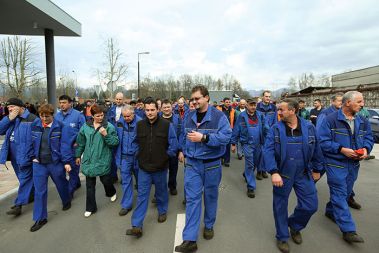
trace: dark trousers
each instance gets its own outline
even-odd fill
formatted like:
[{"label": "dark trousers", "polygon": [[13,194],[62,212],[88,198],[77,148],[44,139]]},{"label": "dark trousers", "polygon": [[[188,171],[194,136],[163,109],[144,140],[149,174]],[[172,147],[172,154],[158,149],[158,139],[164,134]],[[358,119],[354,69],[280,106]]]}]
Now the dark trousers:
[{"label": "dark trousers", "polygon": [[[96,212],[97,211],[96,198],[96,177],[88,177],[87,175],[86,180],[86,187],[87,191],[86,200],[86,211],[92,212]],[[116,189],[113,185],[112,178],[110,174],[100,176],[100,181],[102,182],[107,197],[111,197],[116,193]]]},{"label": "dark trousers", "polygon": [[177,180],[178,164],[178,156],[174,156],[176,157],[170,157],[169,160],[169,174],[168,187],[171,191],[171,189],[176,189],[177,184]]},{"label": "dark trousers", "polygon": [[230,153],[231,145],[230,143],[226,145],[226,149],[224,154],[222,158],[224,163],[225,164],[229,164],[230,162]]}]

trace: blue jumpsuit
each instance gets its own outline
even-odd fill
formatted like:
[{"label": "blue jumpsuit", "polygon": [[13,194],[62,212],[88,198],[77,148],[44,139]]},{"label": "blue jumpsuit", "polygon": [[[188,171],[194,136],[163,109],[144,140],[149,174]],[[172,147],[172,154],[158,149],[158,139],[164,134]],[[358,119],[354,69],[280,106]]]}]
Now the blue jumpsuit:
[{"label": "blue jumpsuit", "polygon": [[268,128],[265,122],[264,116],[260,112],[256,111],[255,114],[257,118],[257,122],[252,122],[251,118],[250,120],[246,111],[243,111],[238,117],[234,127],[231,142],[233,144],[241,143],[243,152],[245,156],[245,168],[244,173],[247,184],[247,188],[254,190],[256,189],[256,184],[254,172],[256,166],[257,168],[261,160],[262,148],[265,129]]},{"label": "blue jumpsuit", "polygon": [[31,197],[34,190],[33,183],[32,155],[31,140],[27,137],[31,135],[31,124],[38,119],[26,109],[21,116],[17,116],[14,120],[10,121],[8,116],[4,117],[0,122],[0,135],[5,135],[5,139],[0,154],[0,163],[5,164],[7,160],[10,160],[13,168],[18,179],[19,183],[18,193],[14,203],[16,206],[29,204],[30,195]]},{"label": "blue jumpsuit", "polygon": [[[286,133],[284,122],[280,122],[270,129],[264,148],[263,153],[264,160],[267,172],[272,173],[279,173],[283,181],[283,186],[279,187],[273,186],[273,208],[276,230],[276,238],[281,241],[288,241],[289,235],[288,226],[297,231],[302,230],[307,224],[311,217],[317,210],[318,205],[317,192],[311,173],[312,170],[320,173],[323,169],[322,163],[318,156],[321,152],[316,139],[315,130],[314,126],[303,119],[298,119],[301,124],[301,136],[287,136]],[[292,188],[295,190],[298,202],[293,214],[288,218],[288,201]]]},{"label": "blue jumpsuit", "polygon": [[81,186],[81,184],[79,176],[80,166],[75,164],[75,151],[76,139],[79,131],[82,126],[85,122],[85,117],[82,113],[72,108],[70,108],[65,115],[62,112],[58,112],[55,116],[55,120],[61,121],[68,128],[70,133],[69,137],[71,141],[71,157],[70,162],[71,170],[69,173],[69,191],[72,196],[75,190]]},{"label": "blue jumpsuit", "polygon": [[136,115],[132,122],[128,124],[122,116],[117,123],[117,132],[119,140],[119,145],[116,152],[116,163],[120,171],[121,175],[122,183],[123,196],[121,200],[121,207],[125,209],[131,209],[133,201],[133,189],[132,176],[133,172],[138,179],[138,161],[136,157],[138,150],[138,146],[136,138],[137,128],[137,122],[142,119],[137,116]]},{"label": "blue jumpsuit", "polygon": [[366,148],[368,153],[370,153],[374,144],[371,128],[368,120],[356,115],[354,122],[354,133],[352,133],[350,128],[341,109],[331,114],[324,118],[324,123],[320,128],[319,135],[320,143],[325,159],[326,166],[327,180],[330,190],[330,202],[327,203],[326,209],[326,213],[333,214],[336,222],[342,232],[356,232],[356,227],[348,206],[347,200],[351,193],[355,182],[358,176],[359,166],[359,161],[347,158],[340,151],[342,147],[349,148],[354,150],[362,148]]},{"label": "blue jumpsuit", "polygon": [[58,121],[53,121],[48,134],[48,144],[51,151],[52,163],[41,163],[40,156],[40,152],[42,137],[44,129],[40,120],[32,124],[32,134],[27,138],[30,138],[32,142],[33,154],[33,178],[35,189],[35,197],[33,211],[33,221],[40,221],[47,218],[48,177],[50,176],[55,184],[61,199],[64,206],[71,201],[71,196],[69,192],[69,184],[66,178],[66,172],[64,168],[64,164],[70,164],[71,154],[71,143],[69,129],[67,131],[62,123]]},{"label": "blue jumpsuit", "polygon": [[[221,158],[225,152],[225,147],[230,141],[232,133],[229,122],[224,113],[210,105],[203,119],[199,125],[197,122],[197,116],[196,111],[189,112],[183,123],[181,143],[182,149],[186,158],[184,177],[184,183],[186,199],[186,223],[183,232],[183,241],[197,241],[201,218],[202,206],[202,197],[204,194],[204,224],[207,229],[212,229],[216,220],[218,196],[218,188],[222,177],[221,162]],[[208,135],[209,139],[207,143],[190,142],[187,138],[187,134],[193,130]]]}]

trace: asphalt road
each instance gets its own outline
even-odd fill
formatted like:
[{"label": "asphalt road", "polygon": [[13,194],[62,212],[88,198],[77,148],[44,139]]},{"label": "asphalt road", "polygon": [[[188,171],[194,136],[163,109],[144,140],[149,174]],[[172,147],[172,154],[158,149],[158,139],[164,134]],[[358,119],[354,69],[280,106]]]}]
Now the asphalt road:
[{"label": "asphalt road", "polygon": [[[119,202],[112,203],[106,198],[101,184],[98,179],[97,192],[98,212],[89,218],[84,218],[85,198],[85,186],[76,193],[71,210],[63,212],[56,189],[50,179],[49,197],[48,201],[49,221],[42,229],[34,233],[28,232],[32,222],[32,205],[25,207],[21,216],[16,218],[7,216],[5,213],[12,204],[12,196],[0,202],[0,253],[19,253],[71,252],[109,252],[116,253],[120,252],[157,253],[173,252],[177,214],[184,213],[182,183],[183,175],[181,167],[178,178],[179,195],[170,197],[168,220],[162,224],[157,223],[157,212],[154,204],[150,204],[144,225],[144,235],[141,239],[125,236],[125,230],[130,227],[130,214],[123,217],[118,216]],[[232,158],[232,167],[223,169],[223,177],[220,189],[219,207],[215,230],[214,240],[206,241],[199,235],[198,252],[211,253],[230,252],[235,253],[256,252],[254,253],[280,252],[276,249],[274,222],[272,214],[272,189],[269,179],[258,181],[255,199],[249,199],[245,193],[245,184],[241,175],[243,167],[243,162]],[[312,218],[306,229],[302,231],[304,241],[302,245],[296,245],[290,241],[291,252],[323,253],[378,252],[379,246],[379,191],[378,176],[379,160],[370,160],[362,163],[359,177],[355,187],[356,198],[363,206],[362,210],[351,210],[359,232],[365,240],[364,244],[350,245],[343,241],[338,227],[324,216],[324,209],[329,194],[325,178],[318,183],[319,203],[319,210]],[[293,210],[296,200],[292,191],[289,210]],[[120,185],[116,185],[120,197]]]}]

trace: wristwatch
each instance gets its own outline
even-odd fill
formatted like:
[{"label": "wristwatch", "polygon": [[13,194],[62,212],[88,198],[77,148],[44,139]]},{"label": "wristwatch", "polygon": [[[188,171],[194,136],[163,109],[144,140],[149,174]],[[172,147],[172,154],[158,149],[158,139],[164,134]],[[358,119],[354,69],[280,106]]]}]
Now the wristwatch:
[{"label": "wristwatch", "polygon": [[206,142],[207,138],[207,135],[205,134],[203,134],[201,141],[202,142]]}]

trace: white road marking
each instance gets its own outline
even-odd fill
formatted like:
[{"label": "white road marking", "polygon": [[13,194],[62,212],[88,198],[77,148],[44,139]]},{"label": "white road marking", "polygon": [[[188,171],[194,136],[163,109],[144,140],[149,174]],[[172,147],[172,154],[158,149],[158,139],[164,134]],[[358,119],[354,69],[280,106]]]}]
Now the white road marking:
[{"label": "white road marking", "polygon": [[13,194],[18,192],[18,187],[15,188],[1,195],[0,196],[0,201],[4,199]]},{"label": "white road marking", "polygon": [[185,213],[181,214],[177,214],[176,228],[175,237],[174,247],[173,252],[175,253],[175,246],[179,245],[181,244],[183,240],[182,239],[182,234],[185,224]]}]

